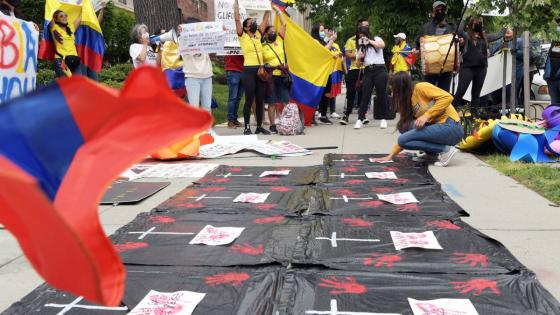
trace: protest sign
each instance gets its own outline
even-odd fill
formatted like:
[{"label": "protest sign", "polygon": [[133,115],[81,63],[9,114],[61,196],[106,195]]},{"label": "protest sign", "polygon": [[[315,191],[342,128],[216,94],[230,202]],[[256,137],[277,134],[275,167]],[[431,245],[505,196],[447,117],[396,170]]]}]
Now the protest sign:
[{"label": "protest sign", "polygon": [[271,10],[271,2],[267,0],[239,0],[240,7],[241,6],[242,6],[247,10],[264,11]]},{"label": "protest sign", "polygon": [[434,231],[429,231],[421,233],[405,233],[397,231],[389,231],[394,244],[396,250],[401,250],[407,248],[418,248],[439,250],[443,249],[437,240],[433,232]]},{"label": "protest sign", "polygon": [[233,202],[236,203],[251,203],[255,204],[264,203],[267,199],[270,194],[271,193],[243,193],[236,197]]},{"label": "protest sign", "polygon": [[203,53],[215,53],[223,51],[226,36],[225,35],[224,26],[222,21],[215,22],[205,22],[186,24],[181,25],[181,34],[179,38],[179,53],[182,55],[189,55]]},{"label": "protest sign", "polygon": [[39,33],[35,28],[33,23],[10,17],[0,13],[0,38],[1,42],[0,51],[0,104],[34,90],[36,85],[37,67],[38,37]]},{"label": "protest sign", "polygon": [[[222,21],[226,30],[226,36],[225,40],[224,49],[221,54],[228,55],[242,55],[238,36],[236,30],[236,26],[234,16],[234,0],[214,0],[215,16],[215,21]],[[246,12],[244,8],[240,7],[240,12],[241,22],[247,18]]]}]

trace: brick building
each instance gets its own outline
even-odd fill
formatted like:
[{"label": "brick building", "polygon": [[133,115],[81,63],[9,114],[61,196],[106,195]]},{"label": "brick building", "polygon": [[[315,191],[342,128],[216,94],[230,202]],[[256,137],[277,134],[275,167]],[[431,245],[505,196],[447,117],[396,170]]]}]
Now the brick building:
[{"label": "brick building", "polygon": [[194,17],[204,21],[209,21],[214,20],[214,0],[134,0],[134,9],[137,23],[144,23],[153,31],[161,28],[168,29],[181,23],[188,17]]}]

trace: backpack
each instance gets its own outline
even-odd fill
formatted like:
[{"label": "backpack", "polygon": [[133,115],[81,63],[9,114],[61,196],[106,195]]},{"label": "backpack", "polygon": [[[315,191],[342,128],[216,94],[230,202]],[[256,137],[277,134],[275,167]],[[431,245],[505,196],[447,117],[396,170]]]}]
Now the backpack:
[{"label": "backpack", "polygon": [[294,135],[300,135],[304,133],[304,127],[302,114],[298,106],[293,103],[288,103],[284,108],[280,116],[279,122],[277,125],[278,134],[287,136]]}]

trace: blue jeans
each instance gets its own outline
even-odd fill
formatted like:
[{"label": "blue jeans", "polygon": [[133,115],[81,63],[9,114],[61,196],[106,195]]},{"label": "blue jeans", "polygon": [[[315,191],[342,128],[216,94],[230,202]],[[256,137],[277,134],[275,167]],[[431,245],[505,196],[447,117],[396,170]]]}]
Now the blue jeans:
[{"label": "blue jeans", "polygon": [[443,123],[439,124],[440,123],[426,125],[421,129],[414,129],[414,120],[410,123],[408,131],[406,131],[399,136],[398,143],[402,148],[410,150],[417,150],[432,154],[444,152],[447,150],[447,146],[454,146],[462,140],[463,136],[463,129],[460,122],[455,122],[453,119],[449,118]]},{"label": "blue jeans", "polygon": [[226,74],[229,91],[228,102],[227,106],[228,114],[228,121],[236,121],[238,118],[238,112],[241,99],[243,95],[243,85],[241,80],[242,74],[241,72],[233,71],[227,71]]},{"label": "blue jeans", "polygon": [[211,112],[212,94],[212,77],[200,79],[187,77],[185,81],[185,85],[187,90],[188,103],[196,107],[200,107],[208,112]]},{"label": "blue jeans", "polygon": [[555,80],[549,80],[545,81],[547,82],[549,94],[551,98],[551,104],[553,104],[560,105],[560,78],[559,78]]}]

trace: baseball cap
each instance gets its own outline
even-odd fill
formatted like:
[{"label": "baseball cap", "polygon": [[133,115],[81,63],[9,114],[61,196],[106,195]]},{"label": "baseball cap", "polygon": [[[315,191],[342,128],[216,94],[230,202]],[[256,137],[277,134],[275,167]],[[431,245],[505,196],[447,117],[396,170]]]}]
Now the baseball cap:
[{"label": "baseball cap", "polygon": [[394,34],[394,38],[400,38],[404,40],[406,40],[406,35],[403,33],[399,33],[395,35]]},{"label": "baseball cap", "polygon": [[433,7],[434,9],[438,7],[439,6],[443,6],[447,7],[446,6],[445,2],[441,1],[436,1],[433,3]]}]

